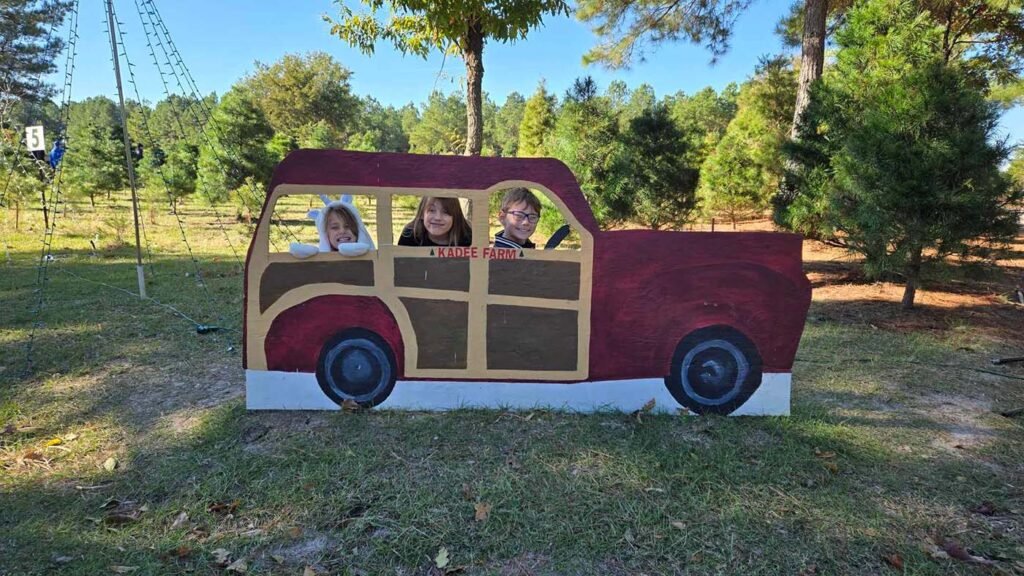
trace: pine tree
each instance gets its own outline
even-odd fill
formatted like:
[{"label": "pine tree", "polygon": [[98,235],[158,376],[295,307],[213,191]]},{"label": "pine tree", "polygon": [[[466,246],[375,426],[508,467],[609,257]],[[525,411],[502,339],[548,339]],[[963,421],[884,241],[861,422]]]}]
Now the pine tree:
[{"label": "pine tree", "polygon": [[547,93],[545,82],[541,81],[533,95],[526,102],[521,123],[519,129],[518,155],[522,157],[540,157],[549,155],[546,142],[554,128],[556,119],[555,114],[556,99],[554,95]]},{"label": "pine tree", "polygon": [[869,0],[849,11],[847,24],[837,33],[838,59],[814,93],[800,128],[800,140],[789,152],[799,169],[792,177],[799,195],[784,216],[795,227],[834,237],[852,251],[864,255],[866,272],[873,277],[895,272],[906,279],[903,307],[912,308],[924,263],[953,254],[970,255],[983,247],[977,240],[1003,241],[1017,231],[1016,215],[1008,208],[1021,198],[1021,188],[999,169],[1011,150],[996,137],[999,115],[997,105],[987,101],[970,69],[944,57],[942,28],[926,13],[915,16],[914,4],[906,0]]}]

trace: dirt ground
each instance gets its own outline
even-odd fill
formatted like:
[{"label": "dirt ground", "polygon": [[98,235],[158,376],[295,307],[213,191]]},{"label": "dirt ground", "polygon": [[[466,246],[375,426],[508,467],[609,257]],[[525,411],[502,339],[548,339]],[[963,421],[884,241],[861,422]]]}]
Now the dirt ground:
[{"label": "dirt ground", "polygon": [[[868,325],[881,329],[905,332],[943,332],[964,324],[980,329],[980,334],[995,340],[1024,341],[1024,302],[1020,302],[1017,291],[1024,291],[1024,226],[1011,246],[997,252],[998,260],[948,260],[949,267],[927,276],[917,292],[914,311],[904,311],[897,305],[903,297],[904,287],[903,283],[871,281],[865,278],[857,256],[837,247],[813,240],[805,240],[803,252],[804,269],[812,285],[814,307],[810,313],[820,319],[850,324]],[[773,227],[769,219],[738,224],[736,231],[772,231]],[[732,227],[718,223],[716,231],[733,231]],[[710,230],[709,225],[703,225],[695,229]]]}]

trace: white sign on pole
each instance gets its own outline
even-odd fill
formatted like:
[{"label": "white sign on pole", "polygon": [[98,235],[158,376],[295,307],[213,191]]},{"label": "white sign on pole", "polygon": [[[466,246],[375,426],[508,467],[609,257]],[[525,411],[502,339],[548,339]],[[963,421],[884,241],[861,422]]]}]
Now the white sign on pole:
[{"label": "white sign on pole", "polygon": [[38,126],[29,126],[25,128],[26,140],[26,146],[29,151],[34,151],[45,150],[44,126],[40,125]]}]

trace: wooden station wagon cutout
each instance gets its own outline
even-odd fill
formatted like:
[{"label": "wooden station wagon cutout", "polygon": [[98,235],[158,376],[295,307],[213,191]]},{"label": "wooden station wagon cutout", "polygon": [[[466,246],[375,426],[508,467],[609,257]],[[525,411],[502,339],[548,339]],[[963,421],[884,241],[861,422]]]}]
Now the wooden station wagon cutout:
[{"label": "wooden station wagon cutout", "polygon": [[[248,409],[338,409],[348,400],[366,407],[421,410],[465,408],[562,409],[588,412],[605,409],[636,410],[655,399],[655,411],[761,415],[789,414],[792,366],[810,302],[810,285],[802,270],[800,237],[794,234],[677,232],[643,230],[601,231],[571,171],[558,160],[415,155],[324,150],[295,150],[277,168],[246,259],[244,359]],[[270,249],[276,204],[289,196],[337,198],[347,194],[368,199],[374,210],[375,246],[358,256],[323,251],[302,259]],[[515,254],[493,248],[489,197],[511,187],[525,187],[546,198],[573,232],[577,249],[524,249]],[[394,221],[393,200],[409,196],[458,197],[469,207],[471,246],[446,248],[398,246],[397,233],[407,221]]]}]

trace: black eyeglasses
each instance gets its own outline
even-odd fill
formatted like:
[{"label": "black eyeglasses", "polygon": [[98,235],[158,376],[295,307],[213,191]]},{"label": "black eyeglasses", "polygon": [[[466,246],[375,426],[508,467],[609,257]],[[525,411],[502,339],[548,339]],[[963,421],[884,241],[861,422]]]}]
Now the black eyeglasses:
[{"label": "black eyeglasses", "polygon": [[512,211],[506,210],[505,213],[512,216],[516,222],[521,222],[525,219],[532,224],[539,222],[539,216],[538,214],[523,212],[525,211],[511,210]]}]

